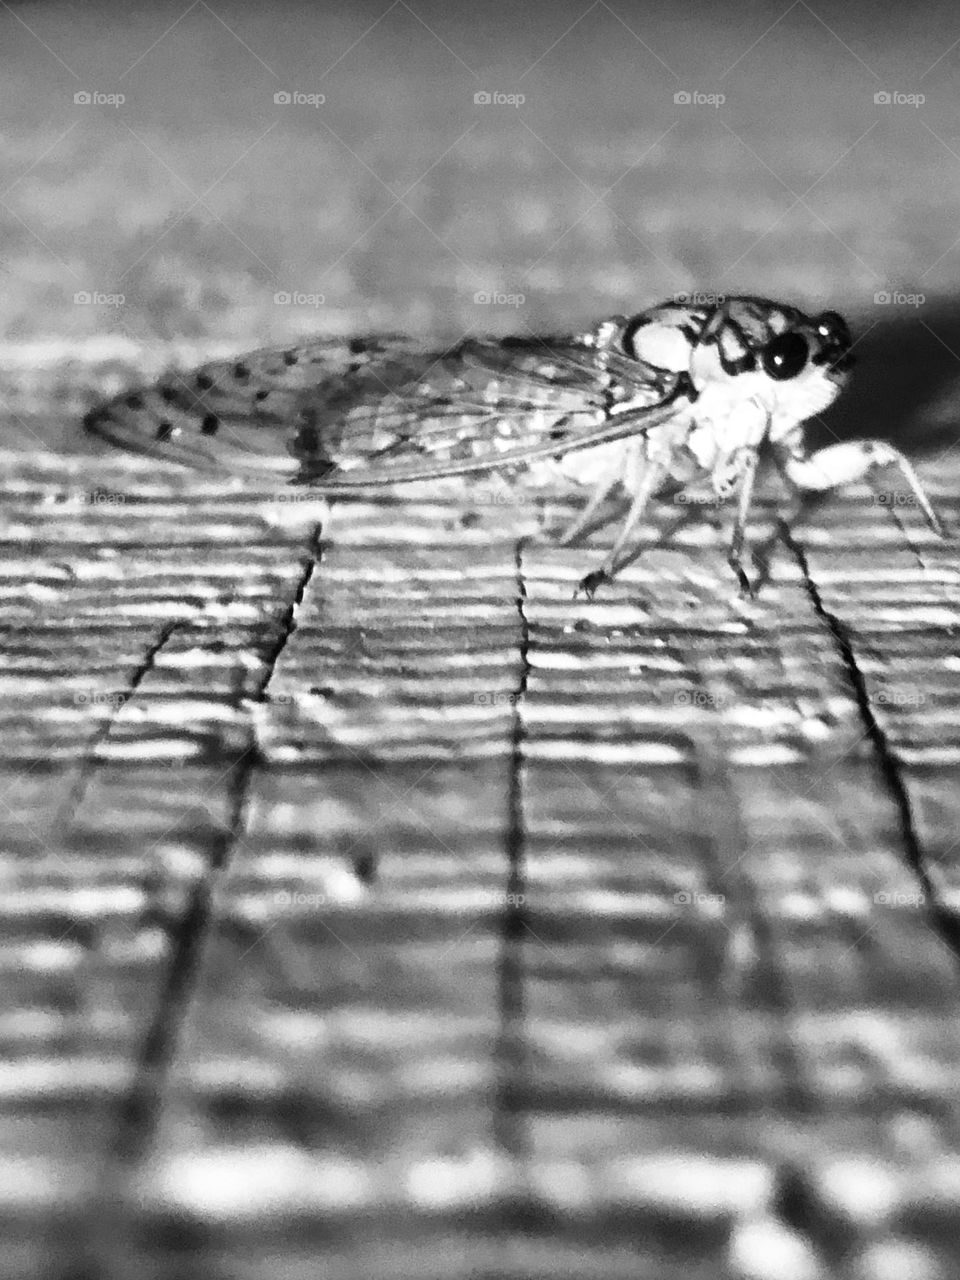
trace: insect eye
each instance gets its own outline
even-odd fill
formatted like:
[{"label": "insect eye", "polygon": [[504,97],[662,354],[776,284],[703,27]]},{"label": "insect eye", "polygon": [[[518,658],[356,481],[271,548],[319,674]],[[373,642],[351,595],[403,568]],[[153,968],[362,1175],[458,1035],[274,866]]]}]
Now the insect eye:
[{"label": "insect eye", "polygon": [[809,354],[809,349],[806,339],[798,332],[787,332],[776,337],[765,347],[762,356],[763,369],[773,380],[786,381],[799,375],[806,366]]},{"label": "insect eye", "polygon": [[848,346],[850,342],[850,333],[844,320],[837,312],[826,312],[818,316],[815,322],[818,335],[828,343],[838,345],[842,344]]}]

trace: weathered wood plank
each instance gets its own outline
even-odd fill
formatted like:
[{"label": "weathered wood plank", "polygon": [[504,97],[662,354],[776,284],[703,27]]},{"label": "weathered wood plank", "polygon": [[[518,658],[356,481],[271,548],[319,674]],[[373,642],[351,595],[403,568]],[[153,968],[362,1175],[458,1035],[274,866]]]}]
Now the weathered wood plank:
[{"label": "weathered wood plank", "polygon": [[[933,542],[906,511],[845,494],[772,552],[771,579],[755,602],[735,597],[712,520],[691,519],[593,603],[569,599],[590,554],[534,540],[542,509],[482,509],[464,526],[457,503],[339,505],[312,546],[323,510],[266,503],[264,495],[149,472],[142,463],[10,458],[2,582],[7,632],[0,694],[6,814],[4,955],[14,974],[6,1017],[8,1118],[0,1143],[15,1162],[2,1214],[25,1274],[68,1256],[67,1235],[35,1243],[37,1214],[70,1222],[93,1206],[83,1249],[112,1273],[314,1273],[319,1253],[331,1276],[441,1275],[484,1268],[505,1275],[803,1275],[838,1267],[879,1279],[899,1257],[924,1276],[952,1275],[957,1096],[956,959],[942,936],[952,907],[959,695],[955,549]],[[947,516],[958,517],[946,471],[934,487]],[[753,532],[773,531],[769,504]]]}]

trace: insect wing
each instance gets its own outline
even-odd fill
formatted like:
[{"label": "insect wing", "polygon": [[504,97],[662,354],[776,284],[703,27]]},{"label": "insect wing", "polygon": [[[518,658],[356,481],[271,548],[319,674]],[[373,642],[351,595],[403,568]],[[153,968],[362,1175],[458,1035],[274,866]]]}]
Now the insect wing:
[{"label": "insect wing", "polygon": [[333,340],[296,348],[259,351],[240,359],[209,364],[189,374],[169,376],[154,387],[118,397],[86,418],[87,429],[113,443],[169,461],[280,477],[324,489],[351,488],[510,466],[636,433],[668,418],[677,382],[628,357],[591,348],[583,339],[467,340],[445,351],[425,350],[410,339],[386,338],[345,342]]},{"label": "insect wing", "polygon": [[401,377],[408,381],[418,358],[418,344],[404,337],[388,336],[366,342],[331,339],[293,347],[262,349],[234,359],[214,361],[187,372],[171,371],[153,385],[125,392],[88,413],[83,421],[87,431],[113,444],[164,461],[207,469],[227,469],[294,479],[299,466],[291,447],[298,419],[306,399],[332,408],[368,366],[378,366],[379,378],[387,378],[389,362],[403,366]]}]

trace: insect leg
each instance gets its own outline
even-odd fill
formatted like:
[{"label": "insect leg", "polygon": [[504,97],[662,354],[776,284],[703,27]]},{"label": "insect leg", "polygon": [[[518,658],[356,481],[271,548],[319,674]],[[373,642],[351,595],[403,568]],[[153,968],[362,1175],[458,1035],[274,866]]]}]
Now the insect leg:
[{"label": "insect leg", "polygon": [[742,566],[746,522],[748,518],[760,455],[757,449],[750,450],[745,462],[740,484],[737,510],[728,557],[728,563],[738,579],[742,595],[752,595],[754,589]]},{"label": "insect leg", "polygon": [[669,457],[650,461],[643,473],[626,518],[613,546],[599,567],[584,577],[575,591],[575,596],[582,592],[591,598],[602,582],[611,580],[622,566],[621,555],[642,517],[650,499],[665,481],[669,473]]},{"label": "insect leg", "polygon": [[913,466],[901,452],[886,442],[874,440],[858,440],[826,447],[812,455],[792,454],[785,460],[785,470],[791,481],[801,489],[820,490],[832,488],[864,478],[873,469],[896,465],[908,483],[929,526],[939,537],[948,538],[948,532],[931,506]]},{"label": "insect leg", "polygon": [[776,528],[762,543],[751,548],[753,564],[758,571],[752,582],[753,595],[757,594],[770,579],[772,556],[786,529],[790,530],[823,502],[827,491],[804,490],[799,487],[788,474],[786,463],[791,454],[779,445],[773,445],[768,451],[791,501],[789,512],[778,519]]},{"label": "insect leg", "polygon": [[561,533],[557,540],[560,545],[568,545],[581,535],[589,526],[598,510],[620,480],[622,473],[622,461],[615,454],[598,480],[583,510]]}]

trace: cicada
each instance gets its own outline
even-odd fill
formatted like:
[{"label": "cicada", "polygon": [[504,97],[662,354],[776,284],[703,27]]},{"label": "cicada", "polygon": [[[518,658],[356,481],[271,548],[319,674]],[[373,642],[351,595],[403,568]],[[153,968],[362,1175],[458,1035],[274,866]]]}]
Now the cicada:
[{"label": "cicada", "polygon": [[899,468],[932,528],[945,535],[909,461],[887,442],[868,439],[838,443],[812,453],[805,447],[803,423],[832,403],[847,381],[852,363],[850,330],[841,316],[830,310],[812,317],[786,304],[740,295],[707,306],[669,300],[631,317],[614,316],[587,332],[564,338],[470,338],[441,351],[401,336],[320,340],[204,365],[189,374],[170,374],[154,385],[118,396],[85,416],[85,428],[110,442],[167,460],[208,468],[214,465],[277,478],[330,495],[356,495],[381,486],[494,472],[515,476],[523,468],[592,490],[581,513],[560,537],[572,542],[588,528],[607,499],[621,488],[630,500],[610,551],[577,588],[591,594],[634,556],[631,541],[651,499],[668,489],[706,480],[718,500],[737,498],[728,560],[744,592],[751,586],[743,567],[744,536],[760,455],[770,451],[786,481],[798,491],[831,489],[891,465]]}]

